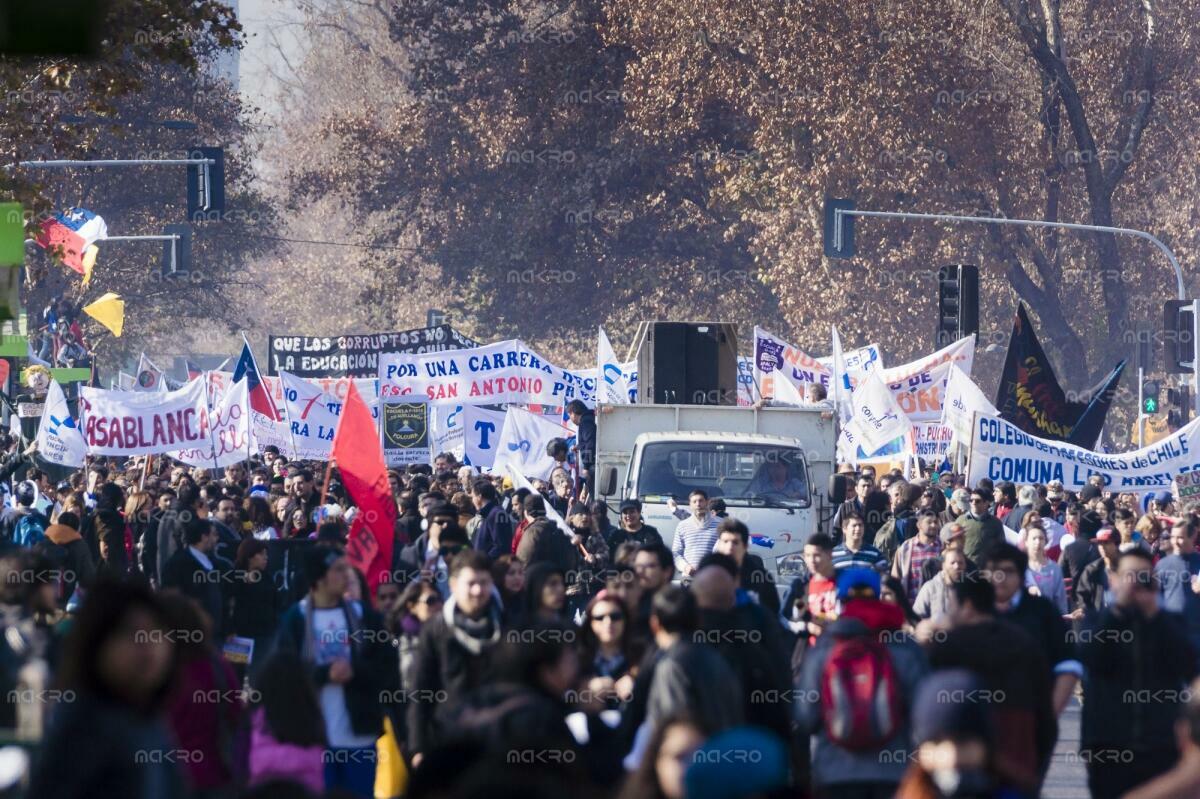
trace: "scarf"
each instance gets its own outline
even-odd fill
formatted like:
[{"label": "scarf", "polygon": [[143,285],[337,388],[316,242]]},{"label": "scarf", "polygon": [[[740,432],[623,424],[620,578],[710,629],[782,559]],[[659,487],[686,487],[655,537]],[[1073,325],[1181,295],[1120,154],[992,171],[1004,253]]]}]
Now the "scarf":
[{"label": "scarf", "polygon": [[455,598],[451,595],[444,604],[442,613],[444,621],[458,643],[472,655],[481,655],[485,648],[489,648],[500,642],[501,637],[501,624],[499,604],[493,600],[489,605],[487,614],[479,619],[471,619],[456,610]]}]

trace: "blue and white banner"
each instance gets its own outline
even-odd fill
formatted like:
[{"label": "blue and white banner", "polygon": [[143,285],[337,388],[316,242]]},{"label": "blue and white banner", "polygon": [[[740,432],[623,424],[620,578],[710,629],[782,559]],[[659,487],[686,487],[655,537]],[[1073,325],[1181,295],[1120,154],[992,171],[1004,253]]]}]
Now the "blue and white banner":
[{"label": "blue and white banner", "polygon": [[617,358],[614,352],[610,341],[602,325],[598,332],[597,374],[599,381],[599,401],[610,404],[630,404],[629,393],[621,363]]},{"label": "blue and white banner", "polygon": [[1091,475],[1101,475],[1109,491],[1140,493],[1171,489],[1176,475],[1192,472],[1200,458],[1200,419],[1194,420],[1172,435],[1136,451],[1116,454],[1090,451],[1071,444],[1034,437],[1011,423],[1000,418],[978,417],[973,421],[968,467],[968,484],[975,485],[986,476],[994,482],[1043,483],[1060,480],[1066,490],[1082,490]]},{"label": "blue and white banner", "polygon": [[77,422],[71,416],[63,390],[57,381],[51,380],[38,430],[37,441],[38,454],[46,462],[68,467],[76,468],[84,466],[86,455],[86,444]]},{"label": "blue and white banner", "polygon": [[450,453],[460,460],[464,457],[465,445],[464,427],[465,421],[465,405],[436,405],[431,409],[432,425],[432,449],[435,454],[446,452]]},{"label": "blue and white banner", "polygon": [[595,405],[596,379],[553,365],[516,339],[470,349],[418,354],[382,353],[379,358],[380,397],[386,400],[401,400],[411,395],[425,395],[432,405],[476,403],[564,405],[577,398],[589,406]]},{"label": "blue and white banner", "polygon": [[495,461],[506,418],[506,411],[474,405],[465,405],[463,411],[464,461],[479,469],[491,468]]}]

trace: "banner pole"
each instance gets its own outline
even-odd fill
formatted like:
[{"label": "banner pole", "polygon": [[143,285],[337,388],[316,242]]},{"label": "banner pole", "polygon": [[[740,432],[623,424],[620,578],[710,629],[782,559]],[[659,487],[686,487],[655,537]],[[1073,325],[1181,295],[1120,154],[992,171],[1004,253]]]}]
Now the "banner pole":
[{"label": "banner pole", "polygon": [[979,415],[978,411],[973,411],[972,415],[971,436],[968,443],[968,449],[966,463],[966,469],[964,473],[964,482],[968,482],[968,487],[971,488],[969,481],[973,456],[973,450],[975,426]]},{"label": "banner pole", "polygon": [[146,478],[151,464],[154,458],[153,454],[147,455],[147,456],[143,466],[142,474],[139,483],[139,492],[144,491]]},{"label": "banner pole", "polygon": [[333,459],[331,458],[327,465],[322,487],[320,503],[323,507],[326,503],[327,496],[331,480],[332,473],[335,463]]}]

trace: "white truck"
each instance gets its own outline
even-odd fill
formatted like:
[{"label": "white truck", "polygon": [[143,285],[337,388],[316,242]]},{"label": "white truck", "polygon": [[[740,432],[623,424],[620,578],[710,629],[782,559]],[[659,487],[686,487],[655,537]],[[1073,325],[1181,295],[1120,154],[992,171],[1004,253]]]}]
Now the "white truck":
[{"label": "white truck", "polygon": [[723,499],[728,513],[746,523],[752,535],[749,551],[761,556],[782,590],[803,572],[802,549],[809,536],[825,527],[834,510],[825,494],[835,467],[836,421],[833,409],[818,407],[753,407],[655,404],[603,405],[597,406],[597,491],[611,506],[631,497],[642,501],[644,522],[657,528],[670,548],[678,521],[667,504],[673,498],[686,511],[690,491],[700,487],[713,499]]}]

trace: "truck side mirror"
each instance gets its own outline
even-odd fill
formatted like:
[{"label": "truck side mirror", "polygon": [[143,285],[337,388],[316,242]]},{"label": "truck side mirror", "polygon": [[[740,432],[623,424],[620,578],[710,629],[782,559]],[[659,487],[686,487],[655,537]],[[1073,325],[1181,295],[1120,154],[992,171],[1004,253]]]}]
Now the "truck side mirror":
[{"label": "truck side mirror", "polygon": [[600,487],[600,495],[607,497],[616,494],[617,476],[617,472],[616,468],[610,466],[605,469],[601,476]]},{"label": "truck side mirror", "polygon": [[829,477],[828,493],[828,497],[831,504],[835,505],[839,505],[845,502],[848,492],[849,481],[844,474],[834,474]]}]

